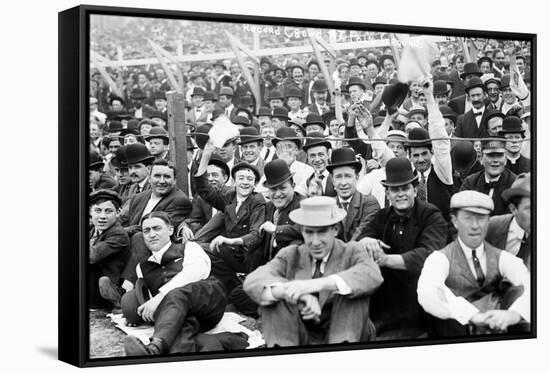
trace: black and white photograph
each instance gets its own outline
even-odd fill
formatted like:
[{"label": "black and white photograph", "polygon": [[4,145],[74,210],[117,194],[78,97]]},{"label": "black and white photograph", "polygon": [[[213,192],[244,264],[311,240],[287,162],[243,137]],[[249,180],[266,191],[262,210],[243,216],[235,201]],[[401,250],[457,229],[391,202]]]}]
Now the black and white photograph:
[{"label": "black and white photograph", "polygon": [[140,362],[142,357],[192,356],[193,360],[222,353],[277,354],[394,346],[533,338],[535,332],[533,278],[536,267],[536,235],[530,191],[534,184],[535,129],[531,122],[535,69],[534,34],[479,33],[382,25],[369,27],[287,19],[260,22],[252,17],[219,18],[216,14],[197,16],[173,13],[149,16],[106,11],[88,14],[86,108],[87,243],[84,294],[88,360]]}]

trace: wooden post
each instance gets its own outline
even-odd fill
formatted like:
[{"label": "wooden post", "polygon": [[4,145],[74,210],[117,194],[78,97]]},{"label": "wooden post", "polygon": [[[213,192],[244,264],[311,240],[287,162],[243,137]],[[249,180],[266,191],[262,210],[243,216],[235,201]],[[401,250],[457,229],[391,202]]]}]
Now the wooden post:
[{"label": "wooden post", "polygon": [[[152,48],[156,56],[164,70],[170,83],[175,90],[179,93],[183,93],[183,75],[179,67],[177,60],[152,40],[148,39],[148,41]],[[167,61],[169,61],[175,64],[177,72],[175,77],[172,71],[169,67]]]},{"label": "wooden post", "polygon": [[394,55],[395,64],[397,70],[399,67],[400,56],[398,48],[396,44],[398,41],[397,36],[395,33],[391,33],[393,34],[390,34],[390,41],[389,39],[390,46]]},{"label": "wooden post", "polygon": [[460,38],[460,40],[465,58],[465,60],[468,64],[468,62],[472,62],[472,59],[470,55],[467,43],[466,38]]},{"label": "wooden post", "polygon": [[186,139],[187,131],[185,121],[185,96],[181,93],[170,91],[166,93],[167,99],[167,123],[170,141],[170,159],[175,164],[177,169],[176,178],[177,187],[189,196],[188,174],[187,165],[187,144]]},{"label": "wooden post", "polygon": [[471,40],[469,41],[470,49],[470,55],[473,60],[471,61],[473,62],[477,62],[478,56],[478,50],[476,44],[474,43],[475,42]]},{"label": "wooden post", "polygon": [[92,52],[90,56],[92,62],[97,68],[102,76],[107,82],[113,92],[118,96],[124,99],[122,90],[115,82],[107,72],[103,65],[98,61],[98,59],[94,53]]},{"label": "wooden post", "polygon": [[309,35],[309,39],[316,57],[319,63],[319,66],[325,78],[325,81],[329,90],[329,95],[332,95],[335,89],[334,85],[334,81],[331,73],[326,66],[322,55],[319,47],[317,39],[313,37],[311,33]]}]

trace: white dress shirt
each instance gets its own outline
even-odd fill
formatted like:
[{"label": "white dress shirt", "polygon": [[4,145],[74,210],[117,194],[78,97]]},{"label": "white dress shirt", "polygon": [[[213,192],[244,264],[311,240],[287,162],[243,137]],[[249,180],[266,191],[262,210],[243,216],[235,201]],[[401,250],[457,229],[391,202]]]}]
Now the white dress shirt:
[{"label": "white dress shirt", "polygon": [[[444,284],[449,274],[450,264],[446,255],[438,251],[434,251],[426,260],[418,281],[417,292],[419,302],[426,312],[440,319],[453,319],[464,325],[468,324],[471,318],[480,311],[463,297],[457,296]],[[515,286],[524,285],[524,293],[509,307],[509,311],[517,311],[525,321],[530,322],[530,283],[528,271],[521,259],[507,252],[501,251],[498,265],[500,273]],[[459,238],[459,244],[465,255],[473,276],[476,277],[472,256],[472,249],[467,247]],[[475,249],[478,258],[483,272],[487,274],[487,261],[483,243]]]},{"label": "white dress shirt", "polygon": [[[159,292],[165,295],[170,291],[176,288],[184,286],[190,283],[205,279],[210,275],[211,267],[211,262],[209,257],[204,251],[201,246],[194,242],[187,242],[185,245],[185,254],[183,258],[182,270],[177,274],[167,283],[160,288]],[[173,243],[169,242],[162,248],[158,251],[153,253],[147,260],[155,263],[160,264],[164,254]],[[137,278],[144,278],[139,263],[136,268]],[[176,261],[181,260],[179,257]]]},{"label": "white dress shirt", "polygon": [[151,193],[151,195],[149,199],[143,212],[142,217],[146,215],[151,212],[160,201],[162,198],[163,197],[158,197]]},{"label": "white dress shirt", "polygon": [[522,229],[517,222],[516,218],[514,217],[511,222],[509,227],[505,249],[506,251],[515,256],[519,253],[520,247],[526,231]]},{"label": "white dress shirt", "polygon": [[428,104],[428,121],[429,125],[428,130],[430,138],[444,138],[444,140],[432,140],[432,147],[433,151],[432,166],[435,172],[439,178],[445,185],[453,185],[453,172],[451,154],[451,145],[450,138],[445,129],[445,121],[435,101],[432,105]]}]

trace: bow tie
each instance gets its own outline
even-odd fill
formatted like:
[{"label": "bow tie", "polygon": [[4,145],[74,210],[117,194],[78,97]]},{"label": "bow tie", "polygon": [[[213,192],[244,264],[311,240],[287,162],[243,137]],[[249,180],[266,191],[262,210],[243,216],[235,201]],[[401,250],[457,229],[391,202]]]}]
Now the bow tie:
[{"label": "bow tie", "polygon": [[407,221],[408,223],[409,217],[407,216],[400,216],[396,214],[392,214],[390,217],[390,219],[391,223],[395,224],[399,223],[403,225],[406,225]]},{"label": "bow tie", "polygon": [[493,181],[489,182],[485,182],[486,187],[489,189],[493,189],[497,186],[498,182],[499,181]]},{"label": "bow tie", "polygon": [[480,110],[479,112],[474,112],[474,116],[481,116],[483,114]]}]

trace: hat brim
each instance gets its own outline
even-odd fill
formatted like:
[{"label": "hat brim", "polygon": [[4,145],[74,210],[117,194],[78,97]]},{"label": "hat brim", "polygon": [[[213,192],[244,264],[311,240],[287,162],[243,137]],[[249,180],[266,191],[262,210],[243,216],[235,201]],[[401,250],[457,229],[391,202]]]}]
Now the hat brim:
[{"label": "hat brim", "polygon": [[255,175],[255,183],[259,183],[260,176],[259,172],[256,167],[252,165],[245,162],[242,162],[232,167],[231,171],[231,175],[235,180],[235,173],[240,170],[243,169],[247,169],[252,171]]},{"label": "hat brim", "polygon": [[246,137],[240,139],[238,143],[240,145],[242,145],[255,142],[263,142],[263,138],[259,136],[249,136],[245,135]]},{"label": "hat brim", "polygon": [[418,179],[418,175],[415,175],[415,176],[407,180],[396,182],[389,182],[386,180],[381,180],[380,182],[383,186],[388,187],[394,187],[406,185],[413,182]]},{"label": "hat brim", "polygon": [[307,152],[308,149],[311,148],[319,146],[322,146],[332,149],[332,145],[331,144],[328,140],[322,140],[324,141],[314,142],[316,143],[305,144],[302,148],[303,150]]},{"label": "hat brim", "polygon": [[266,179],[263,183],[262,186],[269,189],[270,188],[274,188],[281,185],[286,182],[292,179],[295,173],[293,172],[290,173],[290,174],[283,178],[272,183],[269,183]]},{"label": "hat brim", "polygon": [[501,195],[502,199],[506,202],[509,203],[512,198],[517,197],[529,197],[532,195],[527,190],[520,188],[509,188],[511,189],[504,190]]},{"label": "hat brim", "polygon": [[289,218],[298,225],[310,227],[324,227],[333,225],[341,221],[346,217],[346,213],[344,209],[338,208],[336,211],[336,213],[328,217],[318,214],[304,213],[302,209],[298,209],[294,210],[289,213]]},{"label": "hat brim", "polygon": [[492,211],[492,210],[480,207],[462,207],[459,209],[463,210],[478,214],[483,215],[489,215]]},{"label": "hat brim", "polygon": [[156,158],[155,156],[149,156],[144,158],[138,159],[127,160],[126,164],[128,165],[132,164],[143,163],[153,162]]},{"label": "hat brim", "polygon": [[[291,141],[295,143],[298,147],[298,149],[302,149],[302,145],[303,146],[300,140],[296,139],[289,139],[283,138],[279,139],[273,138],[271,141],[273,146],[276,147],[278,142],[283,141]],[[304,131],[305,133],[305,130]]]},{"label": "hat brim", "polygon": [[498,135],[501,136],[508,134],[518,134],[525,135],[523,134],[527,131],[523,129],[519,130],[519,129],[517,130],[502,130],[498,131]]},{"label": "hat brim", "polygon": [[220,168],[225,171],[226,174],[229,178],[230,172],[230,170],[228,165],[223,160],[219,159],[210,159],[210,162],[209,160],[208,165],[213,165]]},{"label": "hat brim", "polygon": [[328,164],[326,167],[327,170],[332,173],[332,170],[339,167],[344,167],[349,166],[355,168],[358,172],[361,170],[362,166],[361,162],[357,161],[351,161],[349,162],[345,162],[334,164]]},{"label": "hat brim", "polygon": [[459,78],[463,80],[466,75],[476,75],[476,76],[480,77],[484,74],[480,72],[470,72],[466,73],[461,73]]}]

